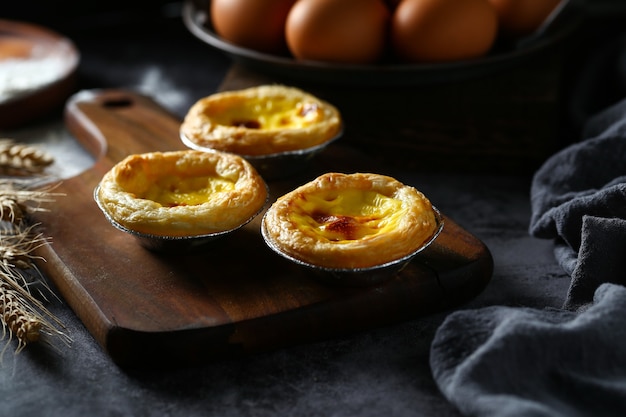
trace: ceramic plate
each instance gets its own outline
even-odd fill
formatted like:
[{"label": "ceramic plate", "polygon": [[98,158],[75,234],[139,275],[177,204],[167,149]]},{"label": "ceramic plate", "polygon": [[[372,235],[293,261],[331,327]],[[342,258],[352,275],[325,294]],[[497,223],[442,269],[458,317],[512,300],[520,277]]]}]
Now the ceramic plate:
[{"label": "ceramic plate", "polygon": [[13,127],[40,116],[63,102],[72,92],[74,77],[79,61],[79,54],[73,43],[68,39],[46,28],[31,24],[7,20],[0,20],[0,128]]}]

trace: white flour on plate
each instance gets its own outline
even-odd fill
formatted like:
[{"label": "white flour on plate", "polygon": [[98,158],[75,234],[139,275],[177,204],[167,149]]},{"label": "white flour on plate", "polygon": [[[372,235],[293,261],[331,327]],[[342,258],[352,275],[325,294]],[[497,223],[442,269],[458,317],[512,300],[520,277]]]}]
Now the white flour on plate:
[{"label": "white flour on plate", "polygon": [[62,78],[72,63],[65,52],[70,46],[64,43],[60,43],[56,45],[35,45],[29,52],[27,56],[10,56],[0,59],[0,104],[36,91]]},{"label": "white flour on plate", "polygon": [[0,103],[31,93],[57,80],[63,73],[67,66],[66,60],[59,57],[44,57],[37,59],[25,59],[13,58],[0,61]]}]

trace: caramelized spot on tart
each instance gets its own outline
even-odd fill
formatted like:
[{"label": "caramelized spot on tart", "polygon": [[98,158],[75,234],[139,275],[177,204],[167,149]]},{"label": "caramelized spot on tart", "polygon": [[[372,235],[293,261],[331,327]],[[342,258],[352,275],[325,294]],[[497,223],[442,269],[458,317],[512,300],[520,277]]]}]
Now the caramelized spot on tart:
[{"label": "caramelized spot on tart", "polygon": [[332,242],[341,242],[357,240],[386,231],[393,227],[402,216],[404,212],[401,202],[392,197],[384,196],[376,192],[353,190],[344,190],[338,193],[332,192],[322,192],[313,194],[299,193],[289,204],[292,208],[290,212],[290,218],[302,232],[318,236]]},{"label": "caramelized spot on tart", "polygon": [[320,213],[313,213],[312,217],[316,222],[320,224],[327,233],[329,237],[329,240],[335,241],[350,240],[355,240],[358,236],[357,232],[360,227],[360,222],[353,217],[341,215],[331,215]]},{"label": "caramelized spot on tart", "polygon": [[235,120],[232,122],[232,126],[237,127],[242,127],[250,129],[259,129],[262,127],[260,122],[257,120]]}]

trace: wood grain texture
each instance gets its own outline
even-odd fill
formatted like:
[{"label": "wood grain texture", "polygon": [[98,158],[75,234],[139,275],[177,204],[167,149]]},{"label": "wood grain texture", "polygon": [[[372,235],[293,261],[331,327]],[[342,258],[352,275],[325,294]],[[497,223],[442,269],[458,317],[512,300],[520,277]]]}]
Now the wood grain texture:
[{"label": "wood grain texture", "polygon": [[[178,135],[180,121],[146,97],[124,90],[81,91],[70,99],[66,108],[66,122],[69,129],[98,159],[92,169],[61,184],[57,191],[65,194],[46,212],[36,213],[34,221],[41,223],[42,232],[53,238],[52,244],[44,247],[37,253],[47,260],[38,264],[95,338],[118,365],[128,367],[134,366],[151,367],[190,364],[328,338],[416,317],[451,308],[476,296],[492,277],[493,261],[490,252],[481,242],[444,215],[445,227],[435,243],[393,279],[375,287],[351,288],[323,284],[295,265],[277,256],[266,247],[259,232],[260,217],[228,237],[193,252],[161,254],[146,250],[132,237],[112,227],[94,203],[93,190],[105,172],[126,155],[145,152],[184,149]],[[288,180],[269,182],[270,202],[301,183],[329,170],[378,170],[376,162],[339,143],[332,145],[299,175]]]}]

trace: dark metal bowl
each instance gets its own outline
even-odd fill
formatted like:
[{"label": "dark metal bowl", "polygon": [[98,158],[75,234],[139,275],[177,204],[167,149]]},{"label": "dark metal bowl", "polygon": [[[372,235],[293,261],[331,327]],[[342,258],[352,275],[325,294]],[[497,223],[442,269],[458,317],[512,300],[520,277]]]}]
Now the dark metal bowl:
[{"label": "dark metal bowl", "polygon": [[487,56],[477,58],[450,62],[420,63],[408,64],[396,62],[389,62],[371,65],[347,64],[298,60],[288,55],[277,55],[260,52],[233,44],[219,37],[212,29],[209,4],[211,0],[184,0],[182,15],[184,24],[193,35],[205,43],[223,52],[235,61],[260,72],[293,80],[317,83],[324,85],[370,87],[403,87],[417,85],[427,85],[442,84],[487,76],[518,66],[541,54],[549,52],[557,48],[575,32],[582,23],[584,15],[584,7],[578,4],[581,0],[568,2],[567,13],[560,13],[558,20],[521,44],[500,41]]}]

